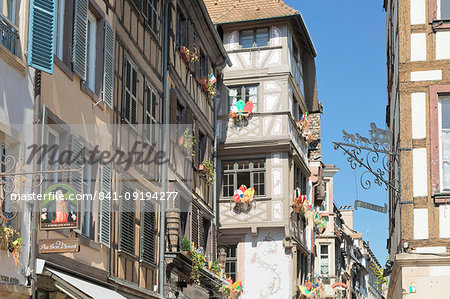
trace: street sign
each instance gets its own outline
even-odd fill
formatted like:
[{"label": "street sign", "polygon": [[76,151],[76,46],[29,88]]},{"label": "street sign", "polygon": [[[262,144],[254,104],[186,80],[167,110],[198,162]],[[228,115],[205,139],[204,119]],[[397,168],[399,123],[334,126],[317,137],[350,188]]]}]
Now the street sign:
[{"label": "street sign", "polygon": [[385,202],[384,207],[382,206],[375,205],[370,203],[357,200],[355,200],[354,206],[356,211],[358,207],[359,207],[371,210],[382,213],[387,213],[387,206]]},{"label": "street sign", "polygon": [[80,244],[80,239],[76,238],[78,239],[46,239],[40,240],[39,245],[39,253],[45,254],[48,253],[68,253],[79,252]]}]

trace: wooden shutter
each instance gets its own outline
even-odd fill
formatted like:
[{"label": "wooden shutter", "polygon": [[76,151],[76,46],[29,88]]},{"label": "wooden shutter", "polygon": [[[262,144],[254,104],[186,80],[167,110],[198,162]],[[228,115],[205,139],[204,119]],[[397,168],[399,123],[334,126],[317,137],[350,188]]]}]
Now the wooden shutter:
[{"label": "wooden shutter", "polygon": [[104,63],[103,86],[103,101],[112,109],[113,97],[113,87],[114,65],[114,47],[115,39],[114,32],[111,26],[105,21],[104,43]]},{"label": "wooden shutter", "polygon": [[191,242],[194,242],[194,245],[197,249],[199,245],[198,239],[199,240],[199,224],[198,220],[199,214],[198,208],[194,205],[192,205],[191,220]]},{"label": "wooden shutter", "polygon": [[132,124],[136,124],[137,122],[137,96],[138,80],[137,76],[138,74],[135,68],[133,66],[131,69],[132,77],[132,81],[131,91],[132,95],[131,102],[131,116],[130,121]]},{"label": "wooden shutter", "polygon": [[[131,199],[132,195],[134,191],[130,184],[123,182],[122,184],[121,197],[121,206],[120,239],[120,250],[125,252],[133,256],[135,255],[135,246],[134,248],[135,240],[135,201]],[[124,199],[129,197],[129,200]]]},{"label": "wooden shutter", "polygon": [[199,215],[199,243],[198,247],[202,247],[203,248],[205,255],[206,253],[206,249],[204,245],[205,231],[205,220],[203,216],[201,215]]},{"label": "wooden shutter", "polygon": [[101,181],[100,190],[103,194],[103,200],[100,200],[100,223],[99,238],[101,243],[108,247],[110,246],[110,241],[111,219],[111,205],[112,203],[110,198],[111,194],[112,178],[112,168],[111,164],[103,164],[101,167]]},{"label": "wooden shutter", "polygon": [[30,0],[29,40],[28,47],[28,65],[42,71],[53,74],[54,42],[55,20],[55,2],[51,0]]},{"label": "wooden shutter", "polygon": [[73,69],[75,73],[79,75],[82,80],[86,80],[87,51],[87,39],[88,17],[88,0],[74,0],[74,17],[73,40],[73,50],[72,55]]},{"label": "wooden shutter", "polygon": [[[70,169],[79,169],[83,167],[84,163],[84,146],[82,142],[77,138],[73,135],[71,135],[70,146],[71,158]],[[83,190],[83,170],[78,171],[70,172],[70,179],[69,177],[70,184],[78,194],[82,194]]]},{"label": "wooden shutter", "polygon": [[155,247],[156,225],[156,216],[154,203],[147,200],[144,204],[143,222],[142,245],[142,255],[141,257],[143,261],[153,264],[155,264]]}]

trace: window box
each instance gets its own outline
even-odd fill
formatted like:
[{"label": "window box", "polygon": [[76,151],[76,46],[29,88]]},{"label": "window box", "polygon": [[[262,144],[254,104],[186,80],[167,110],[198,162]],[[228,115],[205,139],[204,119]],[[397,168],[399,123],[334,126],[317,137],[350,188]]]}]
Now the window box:
[{"label": "window box", "polygon": [[198,48],[195,46],[191,47],[193,48],[191,49],[185,46],[181,46],[179,50],[181,55],[186,63],[193,62],[195,62],[199,60],[198,52]]}]

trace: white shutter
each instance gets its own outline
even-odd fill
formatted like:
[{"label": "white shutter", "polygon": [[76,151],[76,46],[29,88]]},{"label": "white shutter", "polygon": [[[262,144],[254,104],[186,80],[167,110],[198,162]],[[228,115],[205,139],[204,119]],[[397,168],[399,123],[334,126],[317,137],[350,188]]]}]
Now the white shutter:
[{"label": "white shutter", "polygon": [[112,170],[111,164],[103,164],[101,167],[101,175],[100,190],[103,194],[103,200],[100,200],[100,223],[99,238],[101,243],[108,247],[110,246],[110,238],[111,216],[111,200]]},{"label": "white shutter", "polygon": [[88,19],[88,0],[75,0],[74,5],[74,17],[73,40],[72,59],[74,72],[79,75],[82,80],[86,80],[87,51],[87,41]]},{"label": "white shutter", "polygon": [[113,80],[114,72],[114,32],[111,26],[105,21],[104,44],[104,65],[103,88],[103,99],[106,104],[112,109],[113,97],[113,86],[114,78]]}]

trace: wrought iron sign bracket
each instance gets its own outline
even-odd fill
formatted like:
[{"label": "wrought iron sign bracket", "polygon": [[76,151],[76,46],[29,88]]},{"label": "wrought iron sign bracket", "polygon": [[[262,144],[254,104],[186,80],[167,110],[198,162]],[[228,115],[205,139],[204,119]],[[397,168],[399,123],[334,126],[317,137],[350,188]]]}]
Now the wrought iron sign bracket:
[{"label": "wrought iron sign bracket", "polygon": [[361,174],[360,183],[363,188],[367,190],[371,188],[372,184],[371,179],[366,176],[370,174],[374,176],[373,181],[376,185],[381,186],[385,185],[386,189],[392,190],[396,199],[400,199],[400,182],[396,179],[397,175],[392,175],[394,171],[400,171],[400,165],[399,154],[401,150],[411,150],[409,149],[395,149],[392,145],[392,131],[377,128],[375,124],[371,122],[371,128],[369,131],[370,139],[362,136],[358,133],[354,134],[350,134],[343,130],[343,136],[344,142],[333,142],[335,150],[341,149],[347,157],[347,159],[352,169],[361,168],[365,171]]}]

